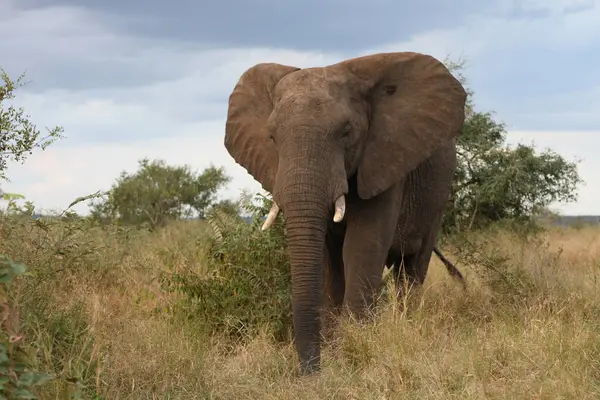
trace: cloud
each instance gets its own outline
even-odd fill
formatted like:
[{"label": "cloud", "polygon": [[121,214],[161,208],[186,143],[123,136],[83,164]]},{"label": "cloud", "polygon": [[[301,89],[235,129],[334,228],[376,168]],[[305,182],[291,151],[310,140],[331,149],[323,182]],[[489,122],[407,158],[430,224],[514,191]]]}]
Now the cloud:
[{"label": "cloud", "polygon": [[[97,87],[111,86],[111,82],[117,82],[119,86],[131,82],[138,82],[164,78],[177,71],[177,64],[170,69],[148,68],[154,50],[161,47],[159,42],[142,45],[143,51],[136,51],[135,46],[141,44],[140,39],[121,35],[116,32],[110,16],[102,13],[94,14],[82,7],[51,7],[23,10],[12,8],[0,18],[0,36],[11,39],[0,42],[0,52],[12,55],[6,58],[4,68],[16,70],[23,64],[36,79],[35,87],[40,90],[57,84],[56,78],[68,77],[59,86],[63,88],[89,87],[93,85]],[[127,74],[132,66],[139,72],[135,75]],[[159,67],[167,67],[164,63]]]},{"label": "cloud", "polygon": [[[80,90],[52,89],[41,91],[23,91],[18,97],[16,103],[25,107],[27,112],[46,125],[60,124],[64,127],[70,141],[97,142],[118,140],[123,141],[158,138],[174,134],[180,124],[225,117],[228,97],[242,72],[252,65],[266,60],[306,67],[316,64],[324,65],[338,61],[339,57],[318,53],[265,49],[227,49],[200,52],[182,51],[169,58],[175,62],[191,65],[188,73],[165,81],[158,80],[137,86],[126,86],[114,88],[94,88],[86,91]],[[167,58],[159,54],[159,59]]]},{"label": "cloud", "polygon": [[[107,190],[122,171],[132,173],[137,170],[139,159],[146,157],[153,159],[162,159],[173,165],[189,164],[195,170],[200,171],[212,164],[225,167],[227,174],[231,176],[233,181],[220,195],[224,198],[238,198],[243,188],[258,192],[262,190],[260,186],[243,168],[236,164],[226,151],[223,143],[222,122],[197,123],[183,126],[171,138],[159,138],[124,144],[118,143],[86,144],[51,147],[45,151],[35,153],[22,165],[15,165],[10,169],[12,182],[2,189],[8,192],[25,194],[27,199],[35,202],[37,210],[62,210],[77,197],[93,193],[99,190]],[[87,213],[87,206],[82,203],[74,207],[77,212]]]},{"label": "cloud", "polygon": [[[591,135],[600,131],[600,87],[592,84],[600,81],[600,72],[595,68],[600,56],[592,51],[600,42],[600,11],[593,6],[579,7],[578,3],[555,0],[521,3],[524,11],[544,7],[549,11],[534,18],[511,18],[512,3],[492,2],[477,14],[474,9],[461,11],[461,26],[435,23],[442,13],[429,21],[431,29],[417,28],[393,35],[390,27],[385,35],[378,33],[364,41],[341,43],[340,36],[323,46],[315,39],[313,47],[302,50],[309,42],[291,34],[264,43],[288,43],[287,47],[244,46],[244,36],[258,31],[279,32],[267,24],[254,24],[251,31],[237,30],[239,38],[226,47],[210,43],[210,35],[199,41],[182,40],[159,30],[152,36],[139,27],[159,21],[164,25],[177,25],[167,17],[157,21],[157,14],[130,16],[125,8],[121,15],[114,15],[114,2],[98,2],[103,8],[94,10],[67,4],[40,8],[16,9],[15,4],[0,0],[0,37],[10,38],[0,42],[0,51],[5,57],[3,65],[13,76],[25,70],[33,82],[17,92],[17,101],[39,126],[64,125],[68,138],[29,158],[25,165],[11,165],[8,174],[13,182],[2,186],[4,190],[23,193],[42,208],[63,208],[76,197],[108,188],[122,169],[133,173],[141,157],[161,158],[172,164],[187,163],[200,170],[211,162],[225,166],[234,179],[225,194],[228,198],[238,196],[240,186],[259,191],[260,186],[227,154],[222,143],[228,96],[240,75],[245,69],[258,62],[276,62],[303,67],[327,65],[349,57],[381,51],[421,51],[443,58],[447,55],[467,57],[468,65],[466,72],[478,109],[496,111],[498,118],[507,123],[512,137],[533,137],[559,151],[569,148],[585,159],[580,168],[588,185],[582,188],[579,203],[561,208],[568,213],[599,213],[594,201],[599,194],[590,171],[599,170],[594,157],[589,154]],[[359,13],[351,1],[346,12],[357,11],[352,18],[341,16],[318,29],[329,29],[342,21],[350,26]],[[363,12],[388,18],[388,9],[373,7]],[[387,20],[383,19],[369,28],[382,30]],[[150,2],[147,9],[163,10],[158,3]],[[323,51],[333,43],[337,51]],[[376,43],[365,51],[364,43]],[[578,11],[565,13],[566,6]]]},{"label": "cloud", "polygon": [[[371,0],[368,4],[360,0],[306,0],[302,2],[284,2],[273,0],[250,1],[242,0],[223,0],[216,2],[179,1],[176,8],[167,2],[159,0],[147,0],[143,2],[105,0],[85,3],[95,12],[109,13],[133,19],[127,23],[127,31],[132,30],[146,37],[215,44],[221,47],[260,47],[271,46],[306,51],[320,50],[325,51],[351,51],[370,48],[392,37],[407,38],[411,35],[438,27],[451,28],[459,26],[467,16],[492,8],[501,1],[458,0],[451,2],[443,0],[424,0],[417,2],[396,2],[388,0]],[[80,5],[81,0],[19,0],[29,2],[34,5]],[[126,28],[120,25],[122,32]]]},{"label": "cloud", "polygon": [[[39,209],[62,210],[77,197],[108,189],[122,170],[132,173],[137,170],[137,161],[144,157],[164,159],[167,163],[174,165],[187,164],[199,172],[211,164],[223,166],[233,181],[219,194],[224,198],[237,199],[244,188],[254,193],[262,192],[260,185],[240,166],[230,156],[223,146],[223,120],[183,125],[172,137],[125,143],[80,144],[50,147],[46,151],[33,154],[24,165],[15,165],[10,169],[12,182],[6,185],[5,191],[25,194],[28,199],[33,201]],[[586,183],[580,187],[578,202],[552,205],[557,211],[571,215],[586,214],[597,214],[600,195],[600,186],[594,184],[597,173],[600,169],[600,161],[596,155],[600,142],[600,131],[579,133],[567,132],[542,132],[510,131],[508,135],[508,142],[513,145],[517,143],[533,144],[540,150],[547,148],[560,149],[559,153],[571,162],[580,159],[579,173]],[[87,213],[87,206],[83,202],[73,208],[80,213]]]},{"label": "cloud", "polygon": [[567,14],[571,14],[584,12],[593,9],[595,6],[595,0],[583,0],[579,1],[573,1],[569,4],[565,5],[563,9],[563,13]]},{"label": "cloud", "polygon": [[481,110],[493,110],[515,130],[576,130],[587,131],[600,129],[600,115],[596,110],[600,109],[600,70],[591,66],[600,63],[600,53],[593,50],[600,46],[600,8],[591,7],[584,11],[565,15],[562,11],[566,3],[562,1],[527,2],[534,8],[542,4],[549,10],[548,15],[534,19],[509,18],[505,15],[510,9],[485,16],[472,17],[458,29],[439,29],[416,35],[409,40],[391,43],[377,47],[374,51],[396,51],[405,50],[427,52],[441,59],[449,54],[455,59],[463,55],[467,61],[466,73],[470,86],[475,92],[475,102]]}]

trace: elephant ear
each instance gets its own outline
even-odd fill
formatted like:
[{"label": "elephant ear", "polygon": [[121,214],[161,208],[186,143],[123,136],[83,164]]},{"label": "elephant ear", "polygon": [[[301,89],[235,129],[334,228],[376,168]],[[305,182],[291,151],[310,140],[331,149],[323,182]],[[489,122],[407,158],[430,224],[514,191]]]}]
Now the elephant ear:
[{"label": "elephant ear", "polygon": [[266,190],[272,193],[278,164],[278,153],[273,143],[270,139],[267,124],[268,119],[273,109],[273,101],[272,94],[277,83],[286,75],[300,68],[273,63],[261,63],[250,68],[242,74],[229,98],[228,112],[226,121],[224,145],[231,156],[253,176],[262,186]]},{"label": "elephant ear", "polygon": [[431,56],[409,52],[386,53],[352,59],[342,63],[364,84],[364,93],[370,106],[370,124],[362,157],[358,169],[357,179],[359,196],[365,200],[384,191],[403,178],[441,146],[448,144],[458,135],[464,120],[466,93],[459,81],[453,77],[443,64]]}]

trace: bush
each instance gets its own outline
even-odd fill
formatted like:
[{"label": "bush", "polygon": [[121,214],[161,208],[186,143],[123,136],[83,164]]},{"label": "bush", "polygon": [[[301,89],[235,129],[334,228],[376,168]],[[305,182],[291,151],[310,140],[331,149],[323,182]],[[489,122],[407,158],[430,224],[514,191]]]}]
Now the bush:
[{"label": "bush", "polygon": [[38,372],[32,369],[32,353],[24,343],[24,336],[20,329],[19,308],[10,300],[9,290],[14,280],[25,273],[27,269],[25,265],[17,263],[5,255],[0,255],[0,303],[2,318],[0,333],[0,396],[4,399],[36,399],[31,391],[35,386],[39,386],[52,379],[51,375]]},{"label": "bush", "polygon": [[[123,225],[135,226],[139,228],[146,227],[153,230],[166,226],[169,222],[187,217],[198,216],[203,217],[216,200],[216,194],[218,190],[231,180],[222,167],[218,168],[211,165],[200,173],[193,171],[188,165],[178,166],[170,166],[163,160],[150,160],[145,158],[138,161],[138,171],[132,174],[123,171],[107,193],[106,197],[91,203],[92,215],[96,220],[103,222],[117,222]],[[230,208],[234,206],[230,203],[222,203]]]},{"label": "bush", "polygon": [[194,315],[200,315],[210,332],[222,334],[230,339],[243,340],[254,336],[265,328],[278,341],[285,341],[291,339],[291,286],[290,267],[287,257],[281,216],[268,231],[261,231],[264,216],[271,206],[271,200],[261,196],[259,206],[246,201],[244,208],[251,213],[251,219],[248,223],[241,217],[216,208],[209,216],[207,220],[212,229],[207,247],[207,271],[203,274],[196,271],[172,272],[163,279],[163,286],[169,290],[182,292],[190,302],[186,307]]},{"label": "bush", "polygon": [[527,224],[533,222],[534,218],[546,212],[548,207],[557,202],[566,203],[576,201],[579,185],[582,181],[577,169],[578,162],[569,161],[554,151],[547,149],[538,151],[533,144],[512,146],[507,143],[507,133],[505,124],[495,119],[492,112],[476,111],[473,99],[473,91],[468,88],[467,80],[462,74],[463,63],[448,62],[448,67],[464,85],[468,94],[465,110],[465,121],[457,142],[457,168],[454,175],[452,190],[443,219],[443,228],[445,232],[460,232],[487,227],[503,220],[511,220],[516,223]]},{"label": "bush", "polygon": [[[95,376],[101,358],[93,350],[96,345],[94,335],[90,328],[91,320],[82,301],[75,298],[60,296],[55,293],[72,293],[79,287],[101,288],[109,286],[118,290],[124,284],[120,267],[131,250],[133,240],[142,234],[129,228],[114,225],[98,226],[92,219],[80,217],[69,211],[56,215],[34,218],[31,203],[19,208],[14,198],[10,198],[7,210],[0,213],[0,224],[1,250],[22,264],[18,264],[6,257],[0,270],[0,280],[5,287],[0,289],[0,301],[5,312],[12,314],[2,328],[2,341],[4,346],[0,345],[0,360],[3,352],[9,357],[11,366],[6,372],[9,378],[0,389],[13,390],[11,398],[36,398],[32,397],[17,397],[18,393],[29,396],[27,389],[34,393],[45,393],[52,389],[75,398],[81,394],[88,398],[94,394]],[[44,374],[30,372],[34,370],[42,370]]]}]

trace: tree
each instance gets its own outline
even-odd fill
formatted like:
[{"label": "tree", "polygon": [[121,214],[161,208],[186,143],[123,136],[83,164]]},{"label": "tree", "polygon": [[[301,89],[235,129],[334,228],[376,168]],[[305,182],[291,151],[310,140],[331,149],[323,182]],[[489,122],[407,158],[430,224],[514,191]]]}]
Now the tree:
[{"label": "tree", "polygon": [[213,204],[210,208],[210,212],[218,210],[227,214],[233,215],[237,216],[241,214],[242,210],[242,205],[241,207],[240,201],[236,201],[229,199],[225,199]]},{"label": "tree", "polygon": [[215,200],[216,192],[223,186],[230,181],[230,177],[226,175],[223,168],[217,168],[212,165],[199,174],[192,172],[188,166],[169,166],[162,160],[155,160],[151,162],[145,158],[139,161],[139,170],[134,174],[127,174],[124,170],[107,193],[108,197],[97,203],[92,202],[92,216],[98,219],[113,219],[123,224],[141,226],[147,224],[151,230],[163,226],[170,220],[191,216],[195,214],[202,217]]},{"label": "tree", "polygon": [[[547,207],[554,202],[568,202],[576,200],[577,188],[582,181],[578,174],[576,162],[569,162],[552,150],[536,152],[535,147],[521,144],[513,148],[506,144],[506,133],[505,125],[494,120],[491,113],[475,111],[472,98],[473,92],[467,88],[468,96],[465,122],[458,140],[458,165],[455,174],[451,197],[444,218],[444,230],[449,231],[460,231],[484,226],[490,223],[508,219],[520,221],[530,221],[536,216],[547,211]],[[446,61],[448,67],[466,87],[466,80],[460,71],[464,65],[463,61],[455,63]]]},{"label": "tree", "polygon": [[[0,305],[3,317],[0,323],[0,379],[2,383],[0,387],[0,397],[5,398],[35,398],[32,394],[32,389],[52,379],[50,375],[45,374],[32,370],[31,361],[27,356],[26,345],[22,332],[19,328],[19,318],[18,307],[13,307],[14,300],[13,286],[15,278],[26,273],[27,267],[23,264],[16,262],[8,255],[2,253],[0,260]],[[23,74],[14,82],[2,68],[0,69],[0,181],[9,181],[5,173],[8,161],[17,161],[24,162],[28,155],[32,154],[33,148],[41,148],[42,150],[61,137],[63,127],[56,127],[49,131],[47,136],[40,139],[40,132],[21,108],[17,109],[13,105],[6,106],[6,101],[15,98],[14,91],[22,85]],[[15,200],[25,198],[19,194],[5,193],[0,190],[1,199],[8,201],[7,214],[33,214],[33,204],[29,201],[22,207],[17,206]]]},{"label": "tree", "polygon": [[28,155],[32,154],[33,149],[40,148],[43,150],[48,146],[60,138],[62,138],[63,128],[58,126],[48,131],[47,135],[40,139],[40,132],[34,124],[30,120],[30,116],[25,114],[23,108],[16,108],[12,105],[6,106],[5,102],[14,98],[14,91],[19,87],[23,86],[24,73],[14,82],[4,70],[0,67],[0,78],[2,82],[0,84],[0,180],[8,181],[5,172],[8,161],[12,161],[23,162]]}]

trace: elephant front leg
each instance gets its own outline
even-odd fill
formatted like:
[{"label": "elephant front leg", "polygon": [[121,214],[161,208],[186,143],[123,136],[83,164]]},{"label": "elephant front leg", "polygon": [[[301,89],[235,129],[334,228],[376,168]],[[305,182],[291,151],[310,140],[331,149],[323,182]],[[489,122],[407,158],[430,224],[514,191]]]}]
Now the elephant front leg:
[{"label": "elephant front leg", "polygon": [[393,238],[400,211],[401,192],[400,185],[396,185],[380,195],[368,200],[357,200],[353,208],[348,208],[347,228],[343,248],[343,258],[345,270],[345,285],[344,306],[351,312],[361,319],[373,305],[381,286],[383,269]]},{"label": "elephant front leg", "polygon": [[343,234],[335,234],[329,231],[326,238],[325,250],[324,252],[325,260],[323,304],[322,317],[323,325],[322,329],[323,335],[326,339],[330,339],[337,327],[337,318],[342,307],[345,289],[344,272],[344,266],[342,256]]},{"label": "elephant front leg", "polygon": [[344,238],[343,234],[329,232],[326,236],[324,256],[325,256],[325,274],[324,281],[325,285],[323,302],[326,310],[336,313],[342,305],[345,290],[344,271],[344,266],[342,253]]}]

